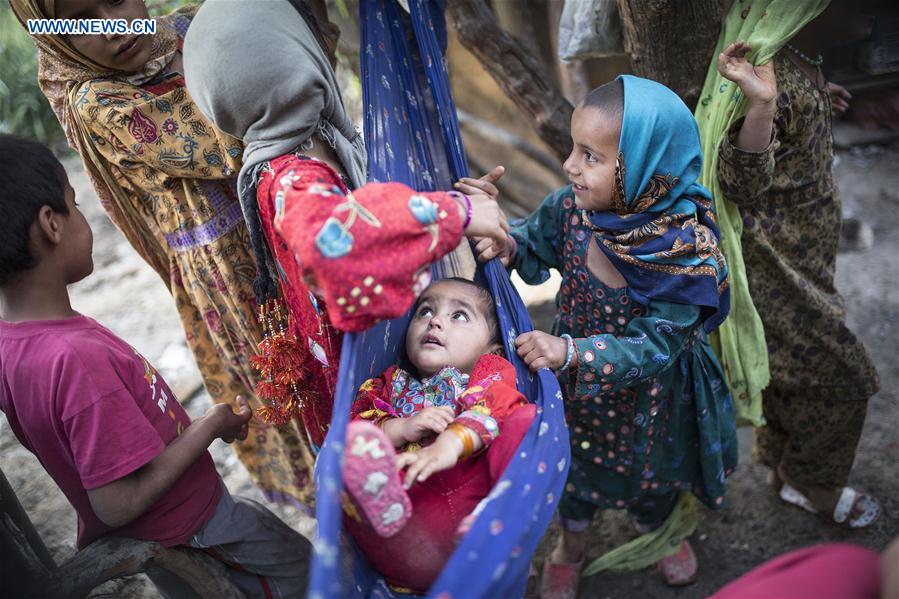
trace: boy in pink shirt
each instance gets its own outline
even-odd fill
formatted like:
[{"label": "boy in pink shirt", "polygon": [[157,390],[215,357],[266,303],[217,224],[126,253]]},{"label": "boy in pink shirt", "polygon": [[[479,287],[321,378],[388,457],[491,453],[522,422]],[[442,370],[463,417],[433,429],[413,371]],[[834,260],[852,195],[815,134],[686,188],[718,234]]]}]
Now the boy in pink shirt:
[{"label": "boy in pink shirt", "polygon": [[[0,220],[5,226],[0,241],[0,406],[20,442],[37,456],[78,513],[78,548],[108,534],[160,542],[166,546],[186,545],[204,550],[227,564],[230,579],[247,597],[300,597],[305,590],[311,544],[260,504],[228,493],[206,448],[218,437],[228,442],[246,438],[251,411],[246,401],[238,396],[236,413],[227,405],[215,405],[193,424],[166,384],[146,359],[99,323],[72,310],[66,287],[92,273],[92,231],[77,205],[63,167],[44,145],[20,138],[0,134]],[[189,596],[189,584],[157,568],[147,573],[167,596]]]}]

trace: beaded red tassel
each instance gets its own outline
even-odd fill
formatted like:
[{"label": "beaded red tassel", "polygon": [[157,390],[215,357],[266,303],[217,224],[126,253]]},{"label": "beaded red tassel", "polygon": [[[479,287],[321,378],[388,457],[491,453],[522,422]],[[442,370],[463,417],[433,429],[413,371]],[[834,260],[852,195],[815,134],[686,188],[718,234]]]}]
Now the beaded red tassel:
[{"label": "beaded red tassel", "polygon": [[289,330],[287,313],[280,300],[274,298],[259,307],[259,318],[263,328],[263,338],[259,347],[259,354],[251,357],[251,364],[259,371],[263,378],[256,386],[256,392],[260,399],[268,403],[256,410],[256,415],[264,421],[279,426],[284,425],[299,414],[305,403],[300,391],[299,383],[304,378],[304,358],[307,351],[298,339]]}]

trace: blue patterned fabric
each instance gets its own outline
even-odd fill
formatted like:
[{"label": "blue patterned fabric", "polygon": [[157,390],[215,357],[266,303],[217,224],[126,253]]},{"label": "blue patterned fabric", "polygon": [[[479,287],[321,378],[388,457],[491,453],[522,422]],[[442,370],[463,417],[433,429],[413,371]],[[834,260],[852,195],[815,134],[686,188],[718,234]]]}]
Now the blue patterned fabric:
[{"label": "blue patterned fabric", "polygon": [[[362,81],[365,107],[365,133],[371,180],[401,182],[420,190],[451,189],[452,182],[468,173],[454,105],[443,60],[446,42],[442,0],[409,0],[410,15],[394,0],[370,0],[360,3]],[[504,268],[495,260],[479,268],[477,278],[492,290],[507,352],[516,368],[518,389],[537,406],[537,417],[469,533],[462,540],[428,595],[444,598],[522,596],[529,563],[556,507],[568,471],[570,452],[561,394],[555,375],[546,370],[532,375],[514,353],[514,338],[533,328],[530,319]],[[382,323],[363,333],[347,335],[344,342],[331,427],[316,463],[317,515],[318,525],[309,592],[309,597],[400,597],[369,567],[341,529],[342,459],[346,426],[356,390],[364,381],[383,372],[388,366],[402,361],[407,317]],[[457,265],[446,259],[434,267],[435,276],[453,276]]]},{"label": "blue patterned fabric", "polygon": [[627,281],[629,295],[644,306],[652,299],[705,307],[705,331],[713,331],[727,316],[730,300],[726,264],[719,245],[720,232],[714,216],[711,194],[698,181],[702,166],[702,155],[697,124],[691,112],[674,92],[658,82],[623,74],[620,78],[624,87],[624,108],[614,195],[615,211],[586,213],[601,237],[600,247]]}]

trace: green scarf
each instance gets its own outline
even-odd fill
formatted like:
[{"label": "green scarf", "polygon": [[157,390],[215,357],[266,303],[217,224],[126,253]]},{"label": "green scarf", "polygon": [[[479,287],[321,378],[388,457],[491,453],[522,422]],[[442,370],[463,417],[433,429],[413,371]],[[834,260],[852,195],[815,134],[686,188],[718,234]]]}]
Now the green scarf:
[{"label": "green scarf", "polygon": [[682,542],[694,532],[698,519],[696,498],[690,493],[684,492],[680,495],[675,507],[662,526],[606,553],[589,564],[582,575],[589,576],[605,571],[621,572],[639,570],[652,565],[664,558],[677,552]]},{"label": "green scarf", "polygon": [[729,317],[712,336],[712,343],[722,363],[734,400],[738,424],[764,425],[762,410],[762,390],[768,385],[770,378],[768,355],[762,322],[752,302],[741,249],[742,220],[738,207],[723,196],[717,179],[718,147],[722,138],[733,123],[745,115],[748,104],[736,84],[718,74],[716,57],[733,41],[744,40],[754,49],[747,58],[756,65],[768,61],[799,31],[826,8],[830,0],[736,0],[726,19],[716,46],[695,115],[700,132],[704,162],[700,182],[710,190],[714,199],[722,238],[721,242],[730,272],[731,304]]}]

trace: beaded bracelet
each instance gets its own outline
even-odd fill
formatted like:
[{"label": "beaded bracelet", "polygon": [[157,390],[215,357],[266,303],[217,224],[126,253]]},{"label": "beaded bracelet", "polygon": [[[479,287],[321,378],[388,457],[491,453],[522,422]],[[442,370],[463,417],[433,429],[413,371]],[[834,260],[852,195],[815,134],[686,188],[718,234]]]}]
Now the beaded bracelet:
[{"label": "beaded bracelet", "polygon": [[453,432],[461,441],[463,445],[463,453],[459,460],[463,460],[469,457],[474,451],[474,442],[466,427],[458,423],[452,423],[444,430]]},{"label": "beaded bracelet", "polygon": [[473,206],[471,200],[467,195],[457,191],[450,191],[449,194],[457,201],[463,200],[465,203],[466,215],[463,227],[463,232],[467,229],[471,222],[473,213]]},{"label": "beaded bracelet", "polygon": [[568,369],[573,359],[575,351],[575,345],[573,340],[571,336],[567,334],[562,334],[561,338],[566,340],[567,344],[567,352],[565,361],[562,366],[557,369],[556,368],[556,372],[563,372]]}]

